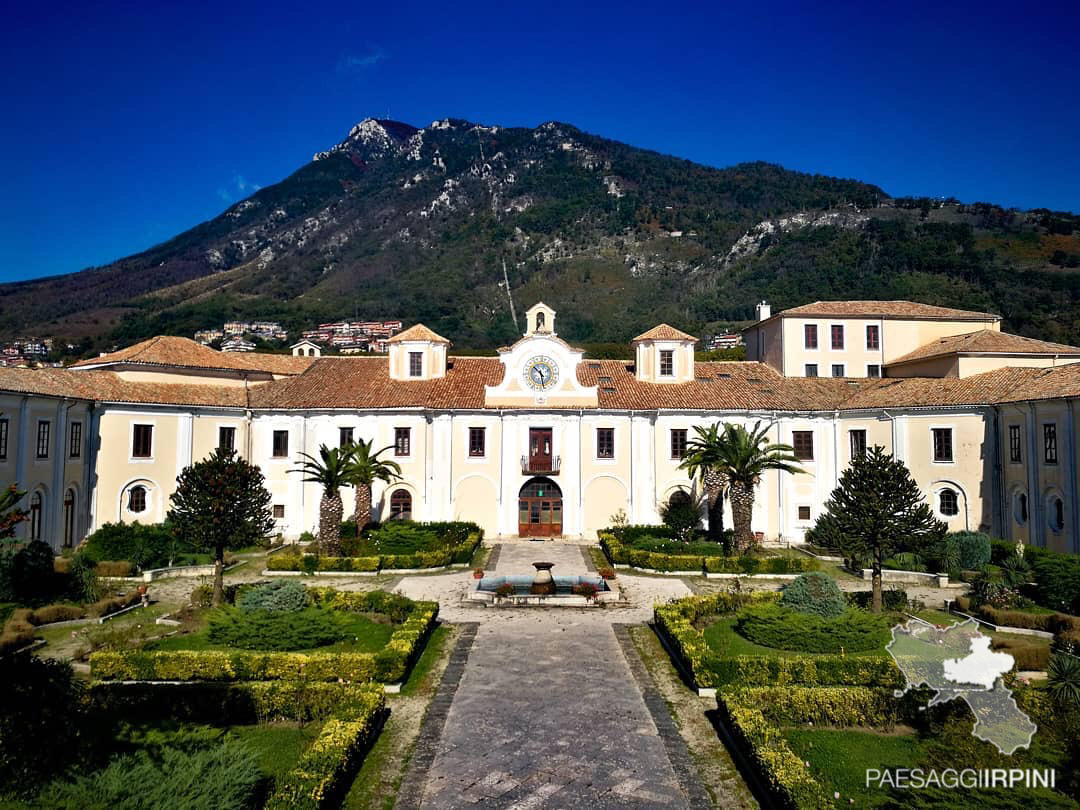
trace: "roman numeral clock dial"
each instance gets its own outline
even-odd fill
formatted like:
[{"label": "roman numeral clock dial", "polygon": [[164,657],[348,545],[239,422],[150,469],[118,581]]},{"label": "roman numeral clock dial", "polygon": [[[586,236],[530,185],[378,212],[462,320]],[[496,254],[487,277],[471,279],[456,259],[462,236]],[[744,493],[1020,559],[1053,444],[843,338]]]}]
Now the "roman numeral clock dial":
[{"label": "roman numeral clock dial", "polygon": [[536,356],[527,361],[524,372],[524,379],[528,387],[536,391],[546,391],[551,389],[558,380],[558,366],[551,358],[544,356]]}]

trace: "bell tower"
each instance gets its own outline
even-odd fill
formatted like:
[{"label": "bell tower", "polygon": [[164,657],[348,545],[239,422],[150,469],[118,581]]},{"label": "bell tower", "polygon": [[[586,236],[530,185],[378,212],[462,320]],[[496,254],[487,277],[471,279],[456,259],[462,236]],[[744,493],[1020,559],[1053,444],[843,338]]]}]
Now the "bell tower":
[{"label": "bell tower", "polygon": [[527,321],[525,336],[540,335],[546,335],[555,336],[554,323],[556,311],[542,302],[538,302],[525,312]]}]

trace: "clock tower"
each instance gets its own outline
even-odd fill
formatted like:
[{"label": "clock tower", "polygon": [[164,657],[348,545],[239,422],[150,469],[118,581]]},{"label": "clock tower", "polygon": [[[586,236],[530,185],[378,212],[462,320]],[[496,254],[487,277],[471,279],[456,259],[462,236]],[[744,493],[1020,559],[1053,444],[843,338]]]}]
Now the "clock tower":
[{"label": "clock tower", "polygon": [[485,402],[486,407],[525,407],[558,408],[595,407],[597,403],[597,387],[580,385],[577,378],[577,369],[583,358],[582,350],[572,347],[556,335],[554,328],[555,311],[544,303],[538,302],[526,311],[526,334],[513,345],[499,350],[500,359],[504,366],[503,380],[498,384],[486,387]]}]

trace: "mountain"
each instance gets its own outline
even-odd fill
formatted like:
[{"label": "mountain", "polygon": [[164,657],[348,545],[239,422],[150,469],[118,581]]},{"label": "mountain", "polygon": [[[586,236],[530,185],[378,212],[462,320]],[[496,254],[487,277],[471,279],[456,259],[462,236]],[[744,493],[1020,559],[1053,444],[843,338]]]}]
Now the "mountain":
[{"label": "mountain", "polygon": [[754,303],[765,297],[776,309],[829,298],[900,298],[1001,313],[1012,330],[1054,341],[1080,343],[1080,216],[1041,209],[1025,212],[952,200],[894,199],[874,185],[751,163],[719,170],[591,135],[556,121],[532,129],[485,126],[448,118],[421,129],[399,122],[366,118],[341,141],[283,180],[226,209],[221,215],[142,253],[82,272],[0,286],[0,330],[85,339],[86,350],[162,334],[188,334],[235,317],[276,317],[295,331],[319,321],[355,316],[422,321],[463,347],[497,347],[521,333],[511,318],[511,295],[519,320],[523,309],[541,298],[559,310],[559,333],[573,340],[622,342],[660,321],[702,331],[751,318]]}]

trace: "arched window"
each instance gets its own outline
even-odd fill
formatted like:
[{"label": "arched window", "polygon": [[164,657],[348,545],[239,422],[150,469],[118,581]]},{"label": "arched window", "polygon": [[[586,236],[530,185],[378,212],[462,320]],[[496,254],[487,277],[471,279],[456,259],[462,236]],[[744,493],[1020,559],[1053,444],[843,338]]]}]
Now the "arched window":
[{"label": "arched window", "polygon": [[402,489],[397,489],[391,494],[390,501],[390,519],[407,520],[411,520],[412,504],[411,494],[406,490]]},{"label": "arched window", "polygon": [[1028,501],[1026,493],[1022,492],[1017,492],[1014,497],[1014,519],[1018,525],[1025,525],[1028,519]]},{"label": "arched window", "polygon": [[545,325],[545,316],[543,312],[538,312],[536,318],[536,331],[544,331]]},{"label": "arched window", "polygon": [[1064,505],[1063,499],[1057,495],[1052,495],[1048,503],[1049,508],[1047,517],[1050,529],[1055,532],[1061,532],[1064,528],[1065,524]]},{"label": "arched window", "polygon": [[147,507],[147,491],[145,486],[137,485],[130,488],[128,492],[128,501],[127,508],[129,512],[136,513],[140,513],[145,511]]},{"label": "arched window", "polygon": [[66,491],[63,505],[64,507],[64,523],[63,546],[68,549],[73,546],[75,533],[76,515],[75,509],[76,497],[74,490],[70,488]]},{"label": "arched window", "polygon": [[34,492],[31,497],[30,502],[30,539],[35,540],[40,540],[42,535],[42,529],[43,507],[44,501],[41,492]]},{"label": "arched window", "polygon": [[673,507],[678,506],[685,506],[691,502],[690,494],[685,489],[678,489],[671,494],[668,501],[668,505]]},{"label": "arched window", "polygon": [[939,492],[939,513],[945,516],[953,516],[957,515],[959,511],[958,498],[956,491],[946,487]]}]

